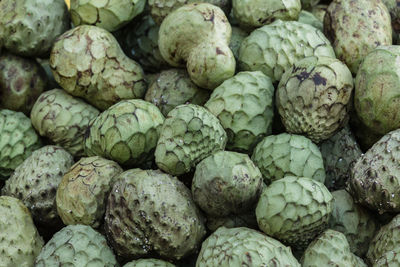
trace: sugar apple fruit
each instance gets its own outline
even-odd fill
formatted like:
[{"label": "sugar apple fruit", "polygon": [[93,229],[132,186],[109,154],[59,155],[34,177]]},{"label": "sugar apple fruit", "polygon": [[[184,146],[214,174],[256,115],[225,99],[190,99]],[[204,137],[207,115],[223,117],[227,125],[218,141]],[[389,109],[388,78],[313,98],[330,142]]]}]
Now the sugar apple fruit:
[{"label": "sugar apple fruit", "polygon": [[123,266],[124,267],[175,267],[175,265],[165,261],[157,259],[138,259],[140,260],[135,260],[128,263]]}]

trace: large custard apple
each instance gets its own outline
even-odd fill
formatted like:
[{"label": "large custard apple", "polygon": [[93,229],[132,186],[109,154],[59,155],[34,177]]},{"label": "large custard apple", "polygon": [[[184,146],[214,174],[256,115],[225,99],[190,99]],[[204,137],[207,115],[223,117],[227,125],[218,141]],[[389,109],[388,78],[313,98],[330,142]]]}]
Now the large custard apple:
[{"label": "large custard apple", "polygon": [[255,145],[265,136],[271,134],[272,130],[272,123],[274,115],[273,104],[274,93],[275,89],[270,78],[260,71],[246,72],[240,72],[231,78],[227,79],[213,91],[208,101],[206,102],[205,107],[219,119],[227,134],[228,138],[226,149],[242,152],[251,152]]},{"label": "large custard apple", "polygon": [[175,265],[171,263],[161,260],[157,259],[153,259],[151,258],[149,259],[141,259],[132,261],[124,265],[123,267],[175,267]]},{"label": "large custard apple", "polygon": [[155,158],[157,166],[162,170],[173,175],[180,175],[188,172],[203,159],[220,150],[224,150],[227,140],[227,135],[219,121],[210,111],[200,106],[193,104],[185,104],[178,106],[169,112],[162,127],[160,137],[158,141],[155,153]]},{"label": "large custard apple", "polygon": [[41,141],[31,124],[31,120],[21,112],[17,112],[5,109],[1,109],[0,112],[0,179],[3,180],[8,178],[13,172],[16,167],[17,167],[37,149],[41,147]]},{"label": "large custard apple", "polygon": [[63,228],[52,237],[45,245],[36,259],[35,263],[35,267],[73,266],[80,266],[84,267],[95,266],[114,267],[118,266],[116,259],[104,236],[94,230],[90,226],[82,225],[70,225]]},{"label": "large custard apple", "polygon": [[271,266],[294,267],[300,267],[300,265],[292,253],[290,248],[276,240],[255,230],[243,227],[233,228],[229,229],[224,227],[220,227],[206,239],[203,243],[196,263],[196,267],[222,267],[245,266]]},{"label": "large custard apple", "polygon": [[132,99],[130,100],[124,100],[112,106],[90,122],[85,137],[84,143],[86,156],[99,156],[113,160],[124,166],[133,166],[153,160],[154,152],[159,136],[164,117],[156,106],[150,103],[140,99]]}]

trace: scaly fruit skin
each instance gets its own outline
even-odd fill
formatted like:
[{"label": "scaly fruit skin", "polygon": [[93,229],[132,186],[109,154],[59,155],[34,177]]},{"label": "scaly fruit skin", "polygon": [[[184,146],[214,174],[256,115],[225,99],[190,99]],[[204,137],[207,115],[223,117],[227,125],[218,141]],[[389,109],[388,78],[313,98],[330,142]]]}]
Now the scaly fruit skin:
[{"label": "scaly fruit skin", "polygon": [[388,133],[377,142],[363,155],[358,159],[352,170],[347,189],[353,197],[356,203],[360,203],[365,206],[380,213],[389,212],[400,212],[400,195],[398,194],[400,181],[400,168],[398,164],[400,157],[399,149],[400,143],[400,129]]},{"label": "scaly fruit skin", "polygon": [[322,32],[323,30],[323,22],[321,21],[317,18],[310,12],[303,10],[302,10],[299,15],[298,22],[311,25],[312,26],[318,29]]},{"label": "scaly fruit skin", "polygon": [[218,119],[210,112],[206,109],[200,106],[192,104],[186,104],[178,106],[170,111],[162,127],[160,135],[155,152],[155,160],[158,167],[162,170],[173,175],[180,175],[188,172],[202,160],[217,151],[224,150],[227,140],[227,136]]},{"label": "scaly fruit skin", "polygon": [[116,176],[123,172],[123,169],[115,162],[96,156],[90,157],[82,158],[65,173],[58,187],[56,197],[56,204],[58,213],[65,225],[74,224],[82,224],[91,226],[94,228],[99,227],[104,216],[107,198],[115,181]]},{"label": "scaly fruit skin", "polygon": [[398,116],[398,111],[400,107],[400,67],[398,63],[400,59],[400,46],[380,46],[371,52],[365,57],[360,65],[356,78],[355,85],[354,105],[358,116],[367,128],[374,133],[383,135],[393,130],[400,128],[400,116]]},{"label": "scaly fruit skin", "polygon": [[353,86],[353,80],[351,72],[345,64],[335,58],[327,57],[319,57],[311,56],[303,59],[293,64],[292,68],[285,72],[280,81],[276,94],[276,105],[282,121],[287,131],[291,133],[301,134],[306,136],[316,143],[318,143],[329,138],[334,134],[348,122],[348,113]]},{"label": "scaly fruit skin", "polygon": [[221,226],[204,241],[196,263],[196,267],[219,267],[242,266],[271,266],[294,267],[300,267],[300,265],[293,255],[290,248],[285,246],[278,241],[255,230],[243,227],[233,228],[229,229]]},{"label": "scaly fruit skin", "polygon": [[21,201],[15,198],[7,196],[0,196],[0,226],[2,230],[0,232],[0,252],[0,267],[12,267],[16,266],[21,267],[29,267],[34,266],[35,259],[42,249],[44,243],[37,230],[32,220],[31,214]]},{"label": "scaly fruit skin", "polygon": [[71,96],[61,89],[54,89],[43,93],[42,93],[32,108],[31,115],[32,124],[39,134],[48,138],[55,144],[61,146],[74,156],[82,156],[84,147],[83,143],[84,135],[90,120],[96,117],[99,113],[99,111],[82,100]]},{"label": "scaly fruit skin", "polygon": [[192,82],[186,71],[181,69],[171,69],[160,72],[150,85],[145,96],[145,100],[152,103],[158,107],[165,117],[174,108],[179,105],[191,103],[198,105],[203,105],[208,99],[210,95],[209,91],[200,88]]},{"label": "scaly fruit skin", "polygon": [[80,266],[84,267],[95,266],[114,267],[119,266],[111,249],[107,244],[105,237],[88,226],[84,225],[70,225],[63,228],[50,239],[43,248],[35,262],[35,267],[71,266]]},{"label": "scaly fruit skin", "polygon": [[324,21],[324,17],[326,13],[326,11],[328,7],[328,5],[320,4],[319,5],[313,6],[310,11],[319,21],[323,23]]},{"label": "scaly fruit skin", "polygon": [[356,74],[360,64],[364,57],[377,46],[382,45],[392,45],[392,32],[390,15],[386,7],[382,1],[378,0],[334,0],[328,7],[324,20],[324,30],[325,34],[330,40],[335,50],[336,56],[347,65],[353,74]]},{"label": "scaly fruit skin", "polygon": [[318,235],[327,227],[330,215],[332,211],[333,197],[326,187],[321,183],[309,178],[290,176],[286,177],[276,181],[264,189],[262,193],[256,208],[256,214],[259,227],[264,233],[292,246],[300,249],[304,248]]},{"label": "scaly fruit skin", "polygon": [[273,99],[275,90],[270,78],[258,70],[253,72],[241,72],[226,80],[213,91],[209,99],[204,106],[219,119],[227,134],[228,140],[226,147],[227,149],[246,153],[251,152],[255,145],[266,135],[272,134],[272,122],[274,114],[273,105]]},{"label": "scaly fruit skin", "polygon": [[140,260],[135,260],[128,263],[123,266],[124,267],[175,267],[175,265],[165,261],[157,259],[138,259]]},{"label": "scaly fruit skin", "polygon": [[128,260],[154,253],[169,259],[180,259],[197,249],[205,234],[204,220],[193,200],[189,189],[175,177],[169,175],[157,170],[149,170],[133,169],[124,172],[118,176],[108,199],[105,221],[105,227],[108,238],[117,254]]},{"label": "scaly fruit skin", "polygon": [[302,9],[309,9],[317,5],[320,1],[321,0],[301,0],[301,5]]},{"label": "scaly fruit skin", "polygon": [[0,108],[23,112],[24,114],[28,116],[36,100],[46,87],[47,83],[47,77],[43,68],[35,60],[16,56],[7,52],[3,52],[0,58]]},{"label": "scaly fruit skin", "polygon": [[146,84],[143,71],[140,65],[126,56],[123,52],[114,36],[105,30],[96,26],[82,25],[68,31],[58,37],[52,49],[50,57],[50,64],[54,77],[58,84],[71,95],[83,98],[91,104],[99,109],[104,110],[123,99],[143,98],[147,85]]},{"label": "scaly fruit skin", "polygon": [[252,155],[252,160],[260,170],[267,185],[274,181],[289,175],[301,177],[302,176],[311,178],[319,182],[324,183],[325,179],[325,173],[322,156],[318,146],[314,144],[311,140],[303,136],[291,134],[283,133],[278,135],[271,135],[264,138],[255,148]]},{"label": "scaly fruit skin", "polygon": [[[387,257],[389,261],[394,255],[387,255],[387,253],[394,252],[399,252],[398,247],[399,249],[400,235],[400,215],[395,216],[389,223],[380,228],[380,229],[370,243],[366,257],[371,265],[376,264],[378,260],[383,261],[382,257]],[[395,262],[397,264],[392,266],[397,266],[399,262]]]},{"label": "scaly fruit skin", "polygon": [[44,56],[48,55],[56,37],[68,30],[70,23],[67,7],[64,0],[2,0],[0,3],[0,10],[2,10],[2,15],[0,18],[0,41],[6,49],[13,53],[21,56],[36,57]]},{"label": "scaly fruit skin", "polygon": [[375,260],[372,266],[373,267],[395,267],[399,265],[400,259],[400,250],[398,246],[397,246],[392,250],[388,251],[385,253],[379,258]]},{"label": "scaly fruit skin", "polygon": [[70,6],[71,19],[75,26],[85,24],[92,25],[103,28],[110,32],[116,31],[142,12],[144,9],[146,1],[144,0],[113,0],[109,1],[93,0],[72,0]]},{"label": "scaly fruit skin", "polygon": [[32,154],[32,152],[41,147],[42,142],[32,126],[31,120],[22,113],[4,109],[0,110],[0,179],[3,180],[7,179],[22,162]]},{"label": "scaly fruit skin", "polygon": [[238,21],[239,25],[244,28],[257,28],[261,26],[269,24],[276,20],[281,20],[285,21],[296,20],[298,19],[301,8],[301,0],[268,0],[264,1],[256,0],[232,0],[232,7],[233,13],[235,17]]},{"label": "scaly fruit skin", "polygon": [[74,163],[73,158],[67,151],[60,147],[54,146],[46,146],[34,151],[23,163],[16,168],[12,176],[7,180],[5,185],[1,191],[2,195],[8,195],[20,199],[30,211],[36,223],[44,225],[55,225],[59,223],[60,219],[57,212],[57,208],[55,204],[56,192],[63,176]]},{"label": "scaly fruit skin", "polygon": [[324,166],[326,173],[325,185],[331,190],[345,189],[346,183],[349,178],[351,170],[353,166],[362,153],[360,148],[348,126],[346,126],[330,138],[321,143],[319,147],[324,161]]},{"label": "scaly fruit skin", "polygon": [[239,69],[252,71],[259,70],[271,78],[273,82],[279,82],[284,72],[292,67],[293,64],[299,60],[312,55],[321,56],[335,57],[334,51],[329,41],[321,31],[309,25],[294,21],[281,21],[279,20],[255,30],[243,41],[239,51]]},{"label": "scaly fruit skin", "polygon": [[113,160],[124,166],[130,167],[153,160],[153,154],[159,137],[162,125],[164,121],[164,117],[156,106],[143,100],[135,99],[122,101],[112,106],[107,110],[103,112],[89,123],[88,129],[85,135],[84,146],[85,144],[85,152],[87,156],[99,156]]},{"label": "scaly fruit skin", "polygon": [[386,6],[387,7],[391,17],[392,30],[393,44],[400,44],[400,6],[397,0],[382,0],[382,1]]},{"label": "scaly fruit skin", "polygon": [[[249,34],[245,31],[238,27],[233,26],[231,27],[232,29],[231,39],[229,45],[229,46],[234,56],[236,61],[238,60],[239,56],[239,51],[241,44],[243,41]],[[237,64],[236,67],[238,67]]]},{"label": "scaly fruit skin", "polygon": [[301,263],[302,267],[319,267],[323,266],[342,267],[350,267],[348,266],[357,267],[367,267],[366,263],[363,263],[361,259],[357,259],[355,255],[350,251],[350,247],[345,235],[337,231],[332,230],[328,229],[319,236],[308,246],[303,255],[301,259]]},{"label": "scaly fruit skin", "polygon": [[379,228],[379,224],[370,212],[359,205],[355,204],[350,194],[343,190],[331,192],[334,199],[333,206],[333,211],[329,223],[329,228],[343,233],[346,237],[350,245],[350,251],[362,258],[369,248],[365,244],[369,244],[375,233]]},{"label": "scaly fruit skin", "polygon": [[195,203],[208,215],[221,217],[233,214],[238,214],[246,212],[254,207],[261,193],[263,186],[263,181],[261,173],[250,159],[247,154],[243,154],[229,151],[219,151],[201,161],[197,164],[192,183],[192,193]]},{"label": "scaly fruit skin", "polygon": [[216,231],[219,228],[223,226],[224,227],[228,228],[245,227],[253,229],[258,229],[257,221],[256,219],[255,212],[255,208],[252,208],[248,213],[229,215],[231,216],[223,217],[207,216],[207,228],[212,232]]}]

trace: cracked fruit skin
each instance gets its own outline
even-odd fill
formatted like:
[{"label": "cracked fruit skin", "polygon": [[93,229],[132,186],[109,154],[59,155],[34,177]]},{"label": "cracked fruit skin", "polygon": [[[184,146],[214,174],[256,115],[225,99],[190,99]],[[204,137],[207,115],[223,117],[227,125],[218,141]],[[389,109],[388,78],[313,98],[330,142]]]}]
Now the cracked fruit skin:
[{"label": "cracked fruit skin", "polygon": [[107,198],[115,181],[116,176],[123,172],[122,168],[115,162],[96,156],[82,158],[69,169],[64,175],[58,187],[56,197],[56,204],[58,213],[65,225],[74,224],[81,224],[88,225],[94,228],[99,227],[104,216]]},{"label": "cracked fruit skin", "polygon": [[74,163],[72,155],[62,148],[57,146],[45,146],[36,150],[20,165],[15,170],[15,171],[7,181],[2,189],[1,194],[11,196],[20,199],[32,214],[34,221],[39,224],[49,226],[54,226],[60,224],[60,219],[57,212],[57,208],[55,204],[56,192],[63,176]]},{"label": "cracked fruit skin", "polygon": [[123,258],[129,260],[154,253],[164,258],[175,260],[182,258],[196,250],[205,235],[204,219],[193,200],[189,189],[175,177],[157,170],[151,170],[131,169],[119,175],[109,196],[105,219],[105,229],[109,240],[117,254]]},{"label": "cracked fruit skin", "polygon": [[261,193],[263,186],[263,181],[261,173],[251,160],[248,155],[229,151],[219,151],[201,161],[197,164],[192,183],[192,192],[193,198],[197,205],[208,215],[220,217],[236,214],[244,213],[254,207]]},{"label": "cracked fruit skin", "polygon": [[32,108],[31,115],[32,124],[39,134],[48,138],[55,144],[61,146],[74,156],[82,156],[84,147],[83,142],[85,132],[88,126],[89,121],[94,118],[99,114],[99,111],[82,100],[74,97],[68,94],[63,90],[59,89],[54,89],[43,93],[42,93]]},{"label": "cracked fruit skin", "polygon": [[159,48],[162,56],[171,66],[178,67],[186,66],[188,73],[195,84],[203,88],[212,90],[219,85],[225,80],[233,76],[235,72],[236,63],[232,52],[229,47],[231,35],[231,27],[225,14],[219,7],[206,3],[196,3],[185,5],[175,10],[166,17],[160,26],[159,35]]},{"label": "cracked fruit skin", "polygon": [[253,72],[240,72],[231,78],[227,79],[213,91],[208,101],[206,102],[205,107],[219,119],[227,134],[228,140],[226,148],[230,150],[246,153],[250,152],[259,141],[266,135],[271,134],[272,130],[272,121],[274,116],[273,103],[274,92],[275,90],[270,78],[258,70]]},{"label": "cracked fruit skin", "polygon": [[330,40],[335,51],[337,58],[346,64],[354,75],[356,74],[360,64],[365,56],[376,47],[380,45],[392,45],[392,31],[390,15],[384,3],[380,0],[335,0],[328,6],[324,20],[324,33]]},{"label": "cracked fruit skin", "polygon": [[116,31],[117,30],[126,24],[139,14],[143,12],[146,1],[144,0],[112,0],[108,1],[94,0],[71,0],[70,11],[72,23],[76,26],[85,24],[92,25],[103,28],[110,32]]},{"label": "cracked fruit skin", "polygon": [[39,63],[34,60],[17,56],[7,52],[3,52],[0,58],[0,108],[23,112],[24,114],[28,116],[36,100],[42,92],[46,89],[47,81],[47,77],[44,70]]},{"label": "cracked fruit skin", "polygon": [[64,0],[2,0],[0,3],[1,16],[0,17],[0,41],[7,50],[14,54],[29,57],[46,57],[49,53],[54,42],[57,37],[69,29],[70,24],[67,7]]},{"label": "cracked fruit skin", "polygon": [[372,132],[383,135],[393,130],[400,128],[400,116],[398,116],[398,111],[400,107],[400,67],[398,63],[400,59],[400,46],[379,46],[368,54],[360,65],[355,82],[355,88],[354,105],[358,116],[364,125]]},{"label": "cracked fruit skin", "polygon": [[30,119],[21,112],[17,112],[5,109],[1,109],[0,112],[0,180],[4,180],[8,178],[21,163],[32,154],[32,152],[41,147],[42,143],[39,137],[32,126]]},{"label": "cracked fruit skin", "polygon": [[135,260],[128,263],[123,266],[124,267],[175,267],[175,265],[165,261],[158,259],[138,259],[140,260]]},{"label": "cracked fruit skin", "polygon": [[264,188],[256,208],[257,221],[260,228],[263,232],[289,245],[300,249],[304,248],[327,227],[333,204],[333,197],[326,187],[321,183],[306,177],[287,176],[271,183],[268,187]]},{"label": "cracked fruit skin", "polygon": [[351,72],[345,64],[335,58],[327,57],[319,57],[312,56],[303,59],[297,62],[282,76],[276,92],[276,105],[282,121],[287,131],[287,132],[304,135],[311,139],[313,142],[318,143],[329,138],[342,128],[349,120],[348,114],[351,96],[353,88],[353,80]]},{"label": "cracked fruit skin", "polygon": [[43,240],[39,234],[32,220],[31,214],[21,201],[13,197],[5,196],[0,196],[0,226],[2,230],[0,233],[0,252],[0,267],[33,267],[36,256],[39,254],[44,244]]},{"label": "cracked fruit skin", "polygon": [[301,177],[302,176],[311,178],[319,182],[324,183],[325,179],[325,173],[322,156],[318,146],[314,144],[311,140],[303,136],[293,134],[284,133],[277,135],[272,135],[265,137],[262,141],[258,143],[254,150],[251,159],[260,170],[264,178],[264,182],[268,185],[272,182],[289,175]]},{"label": "cracked fruit skin", "polygon": [[154,156],[153,154],[157,143],[164,120],[164,117],[156,106],[143,100],[137,99],[124,100],[112,106],[90,122],[84,139],[85,150],[86,156],[99,156],[116,161],[123,166],[132,167],[152,160]]},{"label": "cracked fruit skin", "polygon": [[35,261],[35,267],[71,266],[80,266],[84,267],[95,266],[113,267],[118,266],[116,259],[104,236],[94,230],[90,226],[82,225],[70,225],[63,228],[54,235],[46,244]]},{"label": "cracked fruit skin", "polygon": [[140,65],[126,56],[123,52],[114,36],[106,30],[95,26],[87,25],[83,25],[72,29],[59,36],[52,49],[50,57],[50,64],[55,80],[65,91],[74,96],[83,98],[92,105],[101,110],[105,110],[112,105],[124,99],[143,98],[147,86],[145,80],[143,71]]},{"label": "cracked fruit skin", "polygon": [[224,150],[227,140],[227,135],[219,121],[213,114],[206,109],[200,106],[192,104],[187,104],[178,106],[169,112],[162,127],[160,135],[155,152],[155,160],[158,167],[162,170],[173,175],[181,175],[188,172],[198,164],[201,160],[218,151]]},{"label": "cracked fruit skin", "polygon": [[398,192],[400,189],[400,167],[398,163],[400,160],[400,153],[399,149],[400,143],[400,129],[388,133],[377,142],[363,155],[359,158],[352,169],[347,189],[353,197],[356,203],[359,203],[367,207],[380,213],[389,212],[400,212],[400,196]]},{"label": "cracked fruit skin", "polygon": [[219,267],[242,266],[271,266],[294,267],[300,267],[300,265],[292,253],[291,249],[273,238],[265,235],[258,231],[244,227],[230,228],[220,227],[204,241],[196,263],[196,267]]},{"label": "cracked fruit skin", "polygon": [[238,62],[240,70],[254,71],[259,70],[271,78],[273,83],[280,81],[282,76],[286,70],[290,69],[295,62],[309,56],[326,56],[335,58],[335,53],[329,41],[320,30],[315,28],[310,25],[301,23],[296,21],[283,21],[279,20],[267,25],[266,25],[255,30],[243,41],[239,51],[239,58]]}]

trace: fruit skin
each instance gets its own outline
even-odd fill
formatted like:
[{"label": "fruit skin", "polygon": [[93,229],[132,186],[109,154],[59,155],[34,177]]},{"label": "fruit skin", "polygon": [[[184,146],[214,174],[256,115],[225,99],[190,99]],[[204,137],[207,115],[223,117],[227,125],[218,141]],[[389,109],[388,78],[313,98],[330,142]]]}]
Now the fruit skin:
[{"label": "fruit skin", "polygon": [[260,228],[263,232],[289,245],[300,249],[304,248],[327,227],[330,215],[332,211],[333,197],[326,187],[321,183],[309,178],[290,176],[286,176],[285,178],[275,181],[265,188],[262,193],[256,208],[257,221]]},{"label": "fruit skin", "polygon": [[326,13],[326,9],[328,8],[328,5],[323,4],[319,4],[317,5],[312,7],[310,11],[319,21],[323,23],[324,21],[324,17]]},{"label": "fruit skin", "polygon": [[219,7],[206,3],[194,3],[185,5],[173,11],[165,18],[160,27],[158,43],[161,55],[171,66],[180,67],[186,66],[188,73],[195,84],[203,88],[212,90],[228,78],[234,75],[236,65],[234,56],[228,45],[231,37],[231,27],[225,14]]},{"label": "fruit skin", "polygon": [[301,5],[302,9],[308,9],[317,5],[320,1],[321,0],[301,0]]},{"label": "fruit skin", "polygon": [[397,44],[397,46],[400,42],[400,7],[397,1],[398,0],[382,0],[382,1],[388,9],[389,12],[391,17],[392,33],[393,40],[393,44]]},{"label": "fruit skin", "polygon": [[350,107],[350,101],[353,88],[353,79],[350,71],[345,64],[335,58],[327,57],[319,57],[311,56],[303,59],[293,64],[291,68],[285,72],[281,79],[276,92],[276,105],[282,121],[287,131],[291,133],[302,134],[310,138],[313,142],[318,143],[329,138],[344,126],[348,121],[348,111]]},{"label": "fruit skin", "polygon": [[248,212],[240,214],[236,214],[224,217],[206,216],[207,222],[207,228],[212,232],[216,231],[216,230],[222,226],[228,228],[245,227],[253,229],[258,229],[257,220],[256,221],[255,211],[255,207],[251,209]]},{"label": "fruit skin", "polygon": [[247,153],[251,151],[254,147],[265,135],[271,134],[272,130],[272,122],[274,114],[273,107],[273,99],[275,90],[270,78],[258,70],[253,72],[240,72],[233,77],[226,80],[213,91],[209,99],[204,106],[219,119],[228,136],[227,149]]},{"label": "fruit skin", "polygon": [[35,257],[40,253],[44,243],[37,230],[32,220],[31,214],[21,201],[13,197],[5,196],[0,196],[0,211],[1,215],[0,220],[0,226],[2,230],[0,233],[0,249],[2,252],[0,255],[0,267],[11,267],[16,266],[27,267],[34,266]]},{"label": "fruit skin", "polygon": [[345,235],[337,231],[327,229],[310,244],[305,251],[301,259],[301,263],[302,267],[316,267],[325,266],[346,267],[350,266],[359,267],[367,267],[366,263],[363,263],[361,259],[357,259],[355,255],[350,251],[350,247]]},{"label": "fruit skin", "polygon": [[55,144],[61,146],[74,156],[82,156],[84,147],[83,142],[84,135],[90,120],[96,117],[99,113],[99,111],[82,100],[71,96],[61,89],[54,89],[43,93],[42,93],[32,108],[31,115],[32,124],[39,134],[48,138]]},{"label": "fruit skin", "polygon": [[320,30],[315,28],[310,25],[301,23],[296,21],[283,21],[279,20],[267,25],[266,25],[255,30],[243,41],[239,51],[239,58],[238,62],[240,70],[254,71],[259,70],[271,78],[274,83],[279,81],[286,70],[290,69],[295,62],[306,57],[314,55],[317,56],[327,56],[335,58],[335,53],[329,41]]},{"label": "fruit skin", "polygon": [[132,259],[154,253],[164,258],[173,259],[180,259],[197,249],[205,234],[204,219],[193,200],[189,189],[181,182],[177,178],[157,170],[151,170],[131,169],[119,175],[109,196],[105,219],[105,229],[109,240],[117,254],[125,259]]},{"label": "fruit skin", "polygon": [[319,147],[324,161],[324,166],[326,173],[325,185],[331,190],[345,189],[346,183],[349,178],[351,170],[353,166],[362,153],[360,148],[348,126],[346,126],[330,138],[321,143]]},{"label": "fruit skin", "polygon": [[157,143],[164,120],[164,117],[156,106],[150,103],[140,99],[133,99],[129,100],[124,100],[112,106],[90,122],[84,140],[85,152],[87,156],[99,156],[116,161],[123,166],[130,167],[151,161],[154,157],[153,153]]},{"label": "fruit skin", "polygon": [[257,28],[261,26],[269,24],[276,20],[297,20],[301,9],[301,0],[268,0],[264,1],[254,0],[232,0],[232,7],[233,13],[235,17],[238,21],[239,25],[244,28]]},{"label": "fruit skin", "polygon": [[0,57],[0,108],[23,112],[24,114],[28,116],[36,100],[45,89],[47,85],[47,77],[43,68],[35,60],[17,56],[4,51]]},{"label": "fruit skin", "polygon": [[126,56],[123,52],[114,36],[110,33],[103,29],[95,26],[87,25],[83,25],[72,29],[64,33],[58,37],[52,49],[50,57],[50,64],[55,79],[59,85],[71,95],[83,98],[88,102],[99,109],[104,110],[123,99],[142,98],[147,87],[144,77],[143,71],[140,65]]},{"label": "fruit skin", "polygon": [[158,167],[162,170],[173,175],[180,175],[188,172],[202,160],[217,151],[224,150],[227,140],[227,136],[218,119],[210,112],[206,109],[200,106],[192,104],[180,105],[170,111],[163,124],[155,152],[155,160]]},{"label": "fruit skin", "polygon": [[135,260],[128,263],[123,266],[124,267],[175,267],[175,265],[165,261],[157,259],[138,259],[140,260]]},{"label": "fruit skin", "polygon": [[319,182],[324,183],[325,179],[325,173],[322,156],[318,146],[314,144],[311,140],[303,136],[293,134],[283,133],[278,135],[272,135],[265,137],[262,141],[258,143],[253,152],[251,159],[260,170],[264,178],[264,182],[268,185],[272,182],[287,176],[302,176],[311,178]]},{"label": "fruit skin", "polygon": [[39,137],[32,126],[30,119],[21,112],[17,112],[5,109],[1,109],[0,112],[0,180],[4,180],[8,178],[21,163],[32,154],[32,152],[41,147],[42,143]]},{"label": "fruit skin", "polygon": [[324,20],[324,33],[330,40],[335,51],[337,58],[345,63],[349,68],[353,74],[356,74],[359,66],[364,57],[377,46],[382,45],[392,45],[392,32],[390,15],[386,7],[382,1],[378,0],[335,0],[328,6]]},{"label": "fruit skin", "polygon": [[69,29],[70,24],[67,7],[64,0],[2,0],[0,3],[1,16],[0,17],[0,44],[12,53],[20,56],[35,57],[47,56],[57,36]]},{"label": "fruit skin", "polygon": [[91,0],[72,0],[70,7],[71,20],[75,26],[85,24],[92,25],[103,28],[110,32],[117,30],[126,24],[143,11],[145,6],[146,0],[113,0],[109,1]]},{"label": "fruit skin", "polygon": [[308,24],[318,29],[322,32],[323,30],[323,22],[321,21],[317,18],[310,12],[303,10],[302,10],[299,15],[298,21],[301,23]]},{"label": "fruit skin", "polygon": [[400,47],[396,46],[379,46],[366,55],[359,67],[355,82],[355,88],[354,105],[358,116],[367,129],[373,133],[383,135],[393,130],[400,128],[400,116],[398,116],[398,110],[400,107],[400,68],[397,63],[400,59]]},{"label": "fruit skin", "polygon": [[58,213],[65,225],[74,224],[81,224],[88,225],[94,228],[99,227],[104,216],[107,198],[115,181],[116,176],[123,172],[123,169],[115,162],[96,156],[82,158],[69,169],[64,175],[58,187],[56,197],[56,204]]},{"label": "fruit skin", "polygon": [[352,169],[347,189],[346,189],[353,197],[356,203],[359,203],[367,207],[380,213],[389,212],[400,212],[400,195],[397,193],[399,189],[400,177],[399,173],[400,169],[398,163],[400,159],[399,147],[400,143],[400,129],[388,133],[377,142],[363,155],[359,158]]},{"label": "fruit skin", "polygon": [[243,154],[229,151],[219,151],[206,158],[197,164],[192,183],[192,192],[193,198],[197,205],[208,215],[220,217],[227,216],[231,214],[237,214],[244,213],[254,207],[261,193],[263,186],[263,181],[261,173],[250,159],[247,154]]},{"label": "fruit skin", "polygon": [[233,228],[229,229],[221,226],[204,241],[196,263],[196,267],[218,267],[241,266],[271,266],[300,267],[300,265],[292,253],[290,247],[287,247],[278,241],[255,230],[243,227]]},{"label": "fruit skin", "polygon": [[103,235],[97,232],[90,227],[85,225],[70,225],[63,228],[50,239],[43,248],[35,262],[35,267],[68,266],[66,265],[77,266],[86,266],[88,267],[93,265],[98,266],[110,267],[119,266],[112,251]]},{"label": "fruit skin", "polygon": [[[245,31],[238,27],[233,26],[231,27],[232,31],[231,38],[229,45],[230,48],[234,56],[236,61],[238,60],[239,56],[239,51],[241,44],[243,41],[248,35],[249,34]],[[238,67],[236,64],[236,68]]]},{"label": "fruit skin", "polygon": [[55,204],[56,192],[63,176],[74,163],[73,158],[67,151],[60,147],[56,146],[45,146],[36,150],[21,164],[15,170],[15,171],[7,181],[1,191],[1,194],[11,196],[20,199],[30,211],[36,223],[48,226],[51,225],[56,225],[60,223],[60,219],[57,212],[57,208]]},{"label": "fruit skin", "polygon": [[370,243],[376,232],[379,228],[379,225],[374,216],[370,211],[355,203],[354,202],[350,194],[343,190],[339,190],[331,192],[334,199],[333,206],[333,211],[330,218],[329,224],[329,228],[343,233],[346,237],[349,243],[351,252],[361,257],[364,256],[368,249],[369,248],[365,245]]},{"label": "fruit skin", "polygon": [[145,100],[152,103],[158,107],[163,115],[167,116],[170,111],[178,105],[191,103],[198,105],[203,105],[208,100],[210,95],[209,91],[200,88],[192,82],[186,71],[181,69],[171,69],[162,71],[155,77],[153,82],[151,82],[145,96]]}]

